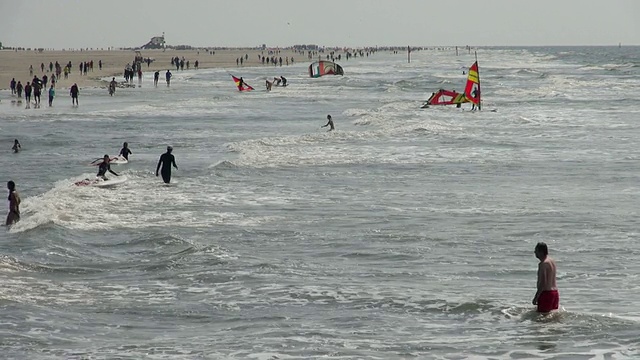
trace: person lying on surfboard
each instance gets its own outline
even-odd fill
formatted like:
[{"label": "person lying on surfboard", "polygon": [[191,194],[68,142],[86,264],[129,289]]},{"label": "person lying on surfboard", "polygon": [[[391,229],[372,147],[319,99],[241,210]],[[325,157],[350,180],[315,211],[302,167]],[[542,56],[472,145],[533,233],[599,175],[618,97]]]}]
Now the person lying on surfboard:
[{"label": "person lying on surfboard", "polygon": [[104,154],[103,163],[100,163],[99,168],[97,175],[97,177],[101,178],[105,181],[109,179],[105,176],[107,171],[117,176],[120,176],[112,170],[111,171],[110,164],[109,165],[110,161],[109,155]]}]

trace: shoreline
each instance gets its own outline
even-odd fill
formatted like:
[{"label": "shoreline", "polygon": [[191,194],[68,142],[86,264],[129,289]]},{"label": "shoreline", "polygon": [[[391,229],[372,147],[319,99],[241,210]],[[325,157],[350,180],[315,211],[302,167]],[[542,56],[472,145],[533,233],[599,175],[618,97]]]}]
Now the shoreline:
[{"label": "shoreline", "polygon": [[[137,52],[133,50],[99,50],[79,51],[57,50],[50,51],[0,50],[0,90],[9,90],[11,80],[21,81],[23,85],[32,80],[34,76],[40,78],[45,74],[50,78],[52,72],[49,68],[49,63],[58,63],[63,66],[71,61],[72,67],[67,80],[62,73],[56,84],[55,89],[65,89],[76,83],[79,88],[96,87],[106,87],[105,81],[101,78],[110,77],[115,77],[118,82],[124,82],[123,72],[127,64],[132,64]],[[149,66],[144,62],[141,69],[145,72],[158,70],[163,73],[168,69],[175,72],[176,66],[171,64],[171,58],[179,57],[189,62],[189,70],[194,69],[195,60],[199,62],[199,69],[272,66],[258,60],[258,55],[267,58],[273,56],[283,59],[283,66],[287,65],[285,59],[294,59],[295,63],[308,61],[306,55],[291,49],[275,50],[260,50],[248,49],[228,49],[204,50],[197,49],[183,50],[143,50],[139,52],[142,57],[153,59]],[[80,62],[88,62],[93,60],[93,70],[89,70],[86,75],[80,74],[79,67]],[[247,57],[241,66],[236,66],[236,59]],[[29,66],[33,66],[33,74],[30,74]],[[98,66],[98,61],[102,61],[102,69]],[[45,64],[43,72],[40,64]],[[183,70],[188,70],[186,64]]]}]

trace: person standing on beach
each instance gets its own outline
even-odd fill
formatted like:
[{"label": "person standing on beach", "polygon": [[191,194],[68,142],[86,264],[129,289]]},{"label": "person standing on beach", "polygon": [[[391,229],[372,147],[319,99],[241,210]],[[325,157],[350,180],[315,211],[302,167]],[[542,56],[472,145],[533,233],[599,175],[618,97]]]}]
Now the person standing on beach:
[{"label": "person standing on beach", "polygon": [[536,256],[540,261],[538,266],[537,279],[537,291],[532,301],[533,305],[537,305],[537,312],[544,313],[550,312],[559,308],[559,295],[556,283],[556,265],[553,259],[548,256],[548,249],[547,244],[543,242],[539,242],[536,246],[534,251]]},{"label": "person standing on beach", "polygon": [[154,86],[157,87],[160,73],[158,72],[160,71],[156,71],[154,74]]},{"label": "person standing on beach", "polygon": [[16,86],[16,90],[18,98],[21,99],[22,96],[23,86],[21,83],[21,81],[18,81]]},{"label": "person standing on beach", "polygon": [[165,75],[167,86],[168,87],[170,86],[170,82],[172,75],[170,71],[168,69]]},{"label": "person standing on beach", "polygon": [[49,105],[51,108],[55,95],[55,91],[54,84],[53,81],[50,87],[48,92],[49,98]]},{"label": "person standing on beach", "polygon": [[9,201],[9,212],[6,219],[5,225],[10,226],[14,224],[20,220],[20,212],[19,207],[21,200],[16,188],[14,181],[8,181],[7,186],[9,193],[8,199]]},{"label": "person standing on beach", "polygon": [[75,83],[71,86],[70,90],[70,94],[72,98],[72,106],[74,105],[78,106],[78,101],[79,89],[76,83]]},{"label": "person standing on beach", "polygon": [[334,124],[331,115],[327,115],[328,122],[326,123],[328,124],[323,125],[322,128],[325,127],[330,126],[330,129],[327,131],[333,131],[335,129],[334,126]]},{"label": "person standing on beach", "polygon": [[115,77],[112,77],[112,81],[109,84],[109,93],[112,97],[114,93],[115,93],[117,85],[117,80],[116,82]]},{"label": "person standing on beach", "polygon": [[166,184],[170,183],[171,175],[171,165],[177,169],[179,169],[175,162],[175,158],[172,154],[172,150],[173,150],[172,146],[168,146],[166,153],[162,154],[157,165],[156,172],[156,176],[158,176],[161,165],[163,170],[161,172],[163,180]]},{"label": "person standing on beach", "polygon": [[11,81],[10,84],[11,93],[12,95],[16,94],[16,84],[17,84],[14,77]]}]

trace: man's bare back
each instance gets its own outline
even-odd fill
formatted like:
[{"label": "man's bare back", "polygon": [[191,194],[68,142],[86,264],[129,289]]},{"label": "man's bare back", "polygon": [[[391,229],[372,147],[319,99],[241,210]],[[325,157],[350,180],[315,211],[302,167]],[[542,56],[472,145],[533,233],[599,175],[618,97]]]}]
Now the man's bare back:
[{"label": "man's bare back", "polygon": [[559,309],[559,294],[557,290],[556,279],[556,265],[554,260],[548,256],[548,248],[546,244],[542,242],[536,245],[535,251],[535,255],[540,261],[538,266],[537,281],[537,290],[532,302],[533,304],[537,306],[537,311],[541,313],[548,313],[548,312]]},{"label": "man's bare back", "polygon": [[538,270],[538,278],[537,289],[540,291],[544,291],[557,290],[556,281],[556,265],[554,261],[551,257],[547,256],[544,260],[539,263]]}]

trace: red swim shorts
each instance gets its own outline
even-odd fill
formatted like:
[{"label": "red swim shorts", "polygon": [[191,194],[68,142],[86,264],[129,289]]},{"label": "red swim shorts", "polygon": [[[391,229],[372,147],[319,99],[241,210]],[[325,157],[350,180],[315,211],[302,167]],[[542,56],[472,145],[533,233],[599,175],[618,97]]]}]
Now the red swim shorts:
[{"label": "red swim shorts", "polygon": [[559,294],[557,290],[552,290],[548,291],[544,291],[539,295],[537,307],[537,311],[542,313],[546,313],[559,308]]}]

